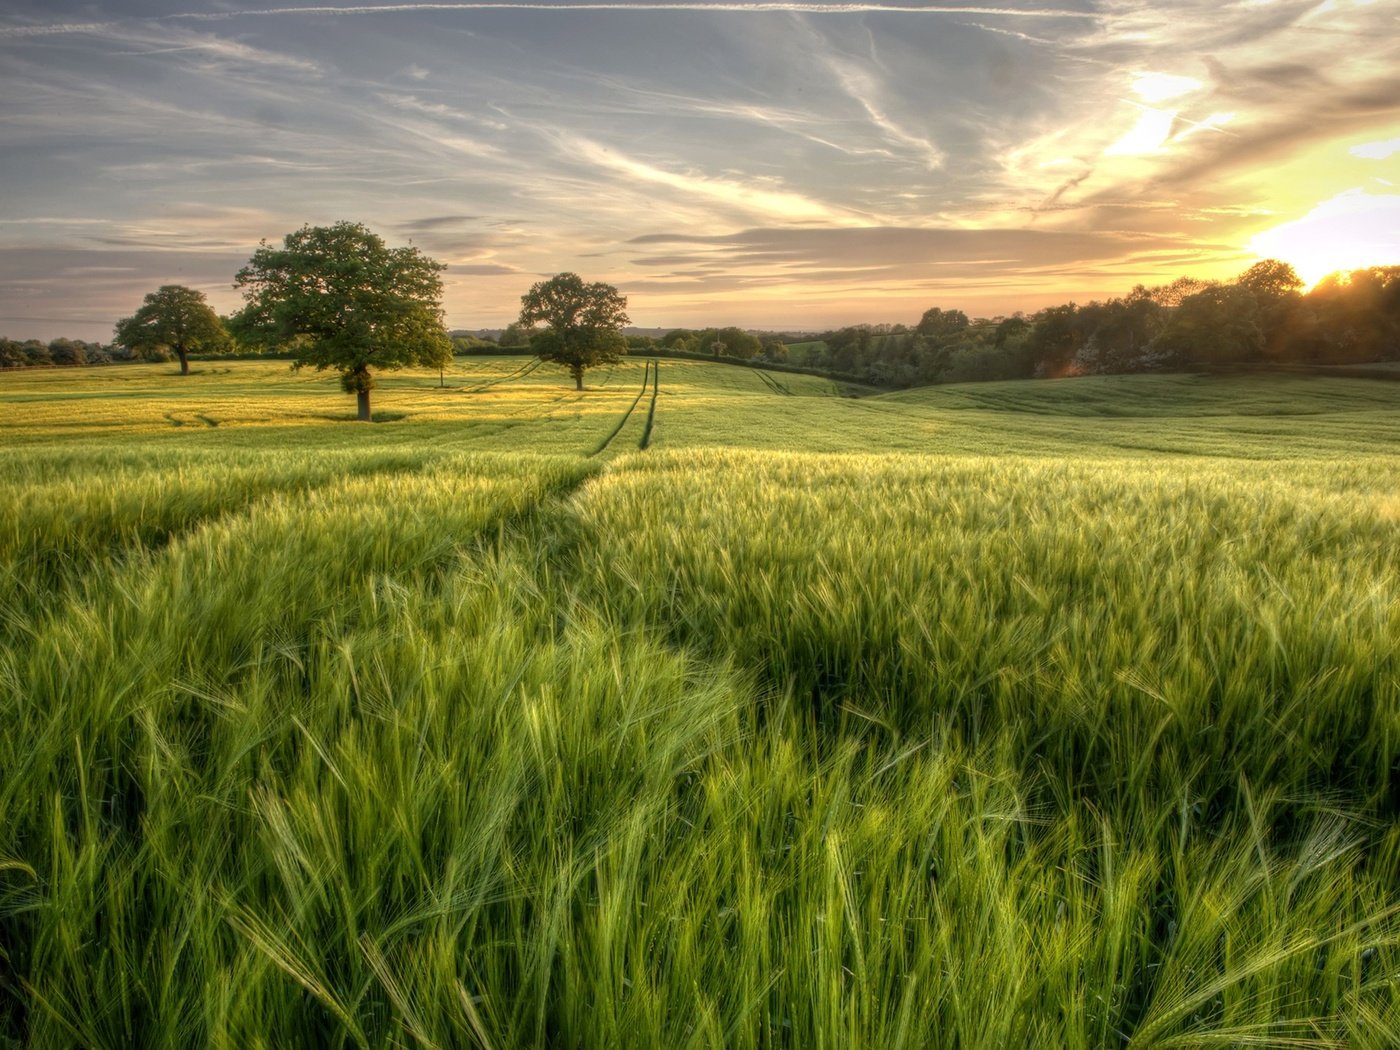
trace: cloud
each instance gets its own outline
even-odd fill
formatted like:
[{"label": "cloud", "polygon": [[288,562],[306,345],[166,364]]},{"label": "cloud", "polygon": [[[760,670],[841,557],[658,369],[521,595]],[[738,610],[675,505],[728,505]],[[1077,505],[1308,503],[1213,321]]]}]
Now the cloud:
[{"label": "cloud", "polygon": [[107,42],[122,45],[128,50],[111,50],[108,54],[134,56],[164,56],[186,53],[195,58],[212,59],[227,66],[255,67],[261,70],[272,69],[318,76],[323,73],[322,65],[309,59],[282,51],[255,47],[241,41],[171,25],[164,25],[154,20],[131,21],[40,26],[0,26],[0,40],[74,34],[95,36]]},{"label": "cloud", "polygon": [[665,246],[672,249],[667,255],[643,255],[633,260],[637,265],[685,267],[706,272],[719,268],[729,273],[762,270],[764,277],[787,276],[821,280],[823,273],[848,275],[855,270],[910,281],[977,270],[1006,277],[1064,266],[1101,266],[1124,260],[1150,258],[1154,252],[1193,256],[1207,250],[1178,237],[1162,236],[1149,240],[1123,233],[1086,233],[1012,229],[926,229],[882,228],[812,229],[755,228],[728,235],[697,235],[677,232],[642,235],[627,243],[644,247]]},{"label": "cloud", "polygon": [[480,215],[460,214],[434,216],[398,223],[397,228],[412,232],[421,232],[434,231],[446,228],[454,228],[482,219]]},{"label": "cloud", "polygon": [[498,264],[449,264],[449,272],[456,275],[490,276],[495,275],[511,275],[523,273],[518,267]]},{"label": "cloud", "polygon": [[1400,136],[1389,140],[1373,142],[1355,146],[1350,149],[1350,154],[1360,158],[1375,160],[1384,160],[1400,152]]},{"label": "cloud", "polygon": [[270,68],[319,75],[323,72],[320,64],[299,57],[249,46],[241,42],[215,36],[163,28],[158,37],[151,34],[135,34],[124,31],[108,33],[110,38],[145,45],[136,50],[113,52],[120,55],[165,55],[182,52],[198,53],[230,64]]},{"label": "cloud", "polygon": [[0,26],[0,38],[23,39],[47,36],[78,34],[102,34],[110,31],[118,24],[114,22],[89,22],[87,23],[58,23]]},{"label": "cloud", "polygon": [[759,215],[795,222],[855,221],[855,213],[848,209],[835,207],[786,190],[738,180],[689,172],[669,171],[630,157],[601,144],[577,136],[563,135],[560,143],[569,155],[629,179],[675,191],[683,196],[710,200],[740,214]]},{"label": "cloud", "polygon": [[881,130],[890,142],[911,152],[931,171],[944,166],[945,154],[929,140],[907,129],[888,115],[880,99],[881,89],[876,79],[863,64],[828,55],[825,61],[838,82],[847,94],[860,105],[875,126]]}]

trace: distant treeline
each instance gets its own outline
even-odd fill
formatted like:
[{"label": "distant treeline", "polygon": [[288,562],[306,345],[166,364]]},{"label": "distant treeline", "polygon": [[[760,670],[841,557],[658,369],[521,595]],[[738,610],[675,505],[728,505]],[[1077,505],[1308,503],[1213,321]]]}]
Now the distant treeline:
[{"label": "distant treeline", "polygon": [[1248,269],[1233,282],[1205,282],[1186,277],[1154,289],[1139,285],[1122,298],[1050,307],[1033,314],[974,320],[958,309],[930,308],[916,326],[860,325],[827,332],[814,341],[786,347],[790,359],[887,386],[1076,375],[1259,367],[1274,364],[1334,365],[1400,360],[1400,266],[1370,268],[1332,275],[1302,295],[1302,282],[1288,264],[1267,260]]},{"label": "distant treeline", "polygon": [[134,360],[138,357],[126,348],[111,344],[103,344],[65,338],[57,338],[46,343],[36,339],[18,341],[0,337],[0,368],[91,365],[89,364],[106,364],[121,360]]},{"label": "distant treeline", "polygon": [[[971,319],[961,310],[932,307],[915,326],[879,324],[849,326],[812,336],[751,332],[739,328],[675,329],[659,337],[632,334],[627,341],[634,352],[669,350],[680,356],[717,357],[793,368],[891,388],[937,383],[1097,374],[1258,367],[1272,365],[1335,365],[1400,360],[1400,266],[1375,267],[1330,275],[1304,295],[1301,281],[1289,265],[1271,259],[1252,266],[1231,283],[1184,278],[1152,288],[1139,285],[1122,298],[1049,307],[1029,315]],[[0,338],[0,367],[97,364],[139,358],[128,348],[66,339],[16,341]],[[487,354],[505,350],[529,351],[530,330],[513,323],[495,341],[464,333],[452,337],[456,354]]]}]

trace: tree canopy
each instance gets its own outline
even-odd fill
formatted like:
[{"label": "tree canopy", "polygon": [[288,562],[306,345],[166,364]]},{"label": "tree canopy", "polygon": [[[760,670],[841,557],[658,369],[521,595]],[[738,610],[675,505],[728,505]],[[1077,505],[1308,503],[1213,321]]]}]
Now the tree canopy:
[{"label": "tree canopy", "polygon": [[621,329],[630,322],[625,312],[626,300],[613,286],[603,283],[586,283],[576,274],[566,272],[536,284],[522,297],[521,324],[531,326],[542,323],[548,327],[534,334],[530,345],[542,360],[558,363],[569,369],[578,390],[582,390],[584,370],[601,364],[615,362],[628,351]]},{"label": "tree canopy", "polygon": [[511,323],[503,330],[498,342],[499,346],[503,348],[526,347],[530,345],[530,330],[528,325],[517,321]]},{"label": "tree canopy", "polygon": [[143,304],[134,315],[116,322],[114,335],[116,342],[145,355],[161,347],[166,347],[175,353],[179,361],[182,375],[189,375],[188,353],[196,351],[222,351],[230,348],[228,332],[220,319],[208,305],[202,292],[180,285],[165,285],[145,296]]},{"label": "tree canopy", "polygon": [[264,243],[236,276],[235,287],[242,289],[247,305],[232,321],[239,338],[271,347],[284,346],[294,353],[294,367],[311,366],[339,371],[345,391],[357,394],[359,420],[370,420],[371,369],[396,369],[411,365],[439,368],[451,359],[452,345],[443,322],[441,273],[445,266],[423,255],[416,247],[392,248],[361,223],[340,222],[328,227],[305,227],[286,236],[280,249]]}]

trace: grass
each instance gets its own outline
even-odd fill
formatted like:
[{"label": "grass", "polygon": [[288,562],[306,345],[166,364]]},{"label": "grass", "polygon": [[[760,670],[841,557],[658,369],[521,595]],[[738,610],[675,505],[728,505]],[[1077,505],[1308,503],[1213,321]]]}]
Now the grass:
[{"label": "grass", "polygon": [[[670,360],[591,373],[581,395],[564,373],[474,357],[471,372],[386,377],[375,407],[402,418],[374,427],[328,421],[346,402],[332,380],[242,361],[181,380],[156,366],[6,377],[0,537],[0,1046],[471,1046],[1004,1047],[1393,1046],[1400,1042],[1400,674],[1400,557],[1394,384],[1356,379],[1150,377],[938,388],[852,401],[819,379]],[[170,424],[198,413],[225,420],[217,427]]]}]

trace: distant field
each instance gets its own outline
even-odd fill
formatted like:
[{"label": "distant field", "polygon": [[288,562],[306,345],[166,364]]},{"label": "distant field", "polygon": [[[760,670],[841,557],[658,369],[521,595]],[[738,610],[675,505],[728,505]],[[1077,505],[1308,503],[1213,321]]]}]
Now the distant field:
[{"label": "distant field", "polygon": [[0,376],[0,1046],[1138,1047],[1400,1046],[1400,383],[1355,378],[1146,376],[939,387],[854,400],[816,377],[684,361],[629,359],[574,389],[566,373],[519,357],[468,358],[446,372],[386,375],[365,426],[333,378],[262,362],[66,370]]}]

